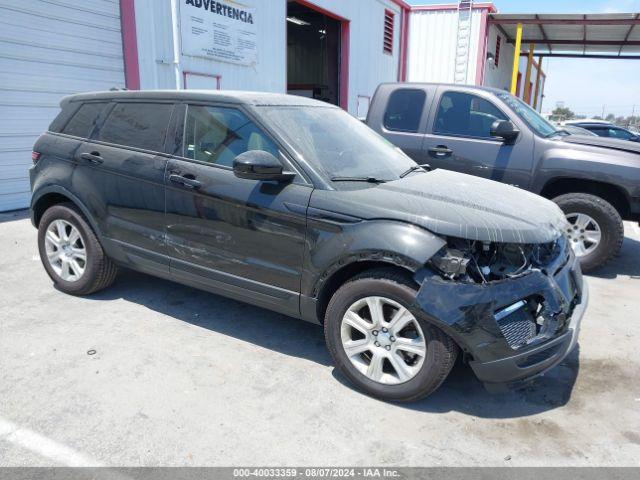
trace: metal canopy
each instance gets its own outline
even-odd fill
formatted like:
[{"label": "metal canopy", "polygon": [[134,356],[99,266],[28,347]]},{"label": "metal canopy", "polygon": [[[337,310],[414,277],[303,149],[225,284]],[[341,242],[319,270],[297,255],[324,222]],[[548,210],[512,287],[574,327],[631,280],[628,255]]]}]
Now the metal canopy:
[{"label": "metal canopy", "polygon": [[497,26],[507,38],[510,43],[516,43],[518,24],[522,24],[522,47],[528,49],[529,44],[535,44],[535,55],[555,57],[628,58],[640,59],[640,13],[618,13],[614,14],[489,14],[489,23]]}]

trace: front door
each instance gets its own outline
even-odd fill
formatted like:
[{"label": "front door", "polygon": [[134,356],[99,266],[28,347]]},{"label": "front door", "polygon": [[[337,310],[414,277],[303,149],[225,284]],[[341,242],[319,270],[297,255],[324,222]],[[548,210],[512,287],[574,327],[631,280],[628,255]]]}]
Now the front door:
[{"label": "front door", "polygon": [[529,187],[531,165],[533,160],[533,148],[532,135],[528,130],[522,129],[521,134],[514,144],[510,145],[490,135],[491,125],[497,120],[512,120],[490,100],[474,93],[452,90],[442,87],[439,92],[440,96],[434,112],[431,116],[431,127],[428,131],[423,146],[424,152],[429,158],[428,162],[432,167],[448,169],[514,185],[525,188]]},{"label": "front door", "polygon": [[306,228],[306,212],[312,189],[300,176],[290,183],[241,179],[234,175],[232,167],[234,157],[248,150],[266,150],[282,160],[287,170],[291,168],[280,152],[277,144],[252,121],[247,113],[235,107],[224,106],[188,105],[187,109],[182,154],[169,160],[165,176],[167,224],[166,229],[172,274],[182,281],[239,299],[294,315],[299,313],[299,296]]}]

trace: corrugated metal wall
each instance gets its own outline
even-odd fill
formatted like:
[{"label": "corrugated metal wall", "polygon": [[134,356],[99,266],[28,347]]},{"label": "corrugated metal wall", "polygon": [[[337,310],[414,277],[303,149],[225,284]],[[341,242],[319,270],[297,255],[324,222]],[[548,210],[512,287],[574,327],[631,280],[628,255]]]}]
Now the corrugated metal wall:
[{"label": "corrugated metal wall", "polygon": [[31,160],[30,152],[35,141],[58,113],[60,99],[66,95],[83,91],[102,90],[115,86],[124,86],[124,76],[120,24],[119,5],[116,0],[84,0],[80,2],[69,0],[44,1],[2,0],[0,4],[0,211],[27,207],[30,199],[28,173]]},{"label": "corrugated metal wall", "polygon": [[[443,9],[441,10],[416,10],[411,12],[410,19],[407,76],[407,80],[413,82],[433,82],[454,83],[455,54],[457,38],[458,12],[453,9]],[[475,85],[477,58],[482,14],[480,10],[473,10],[470,48],[466,83]]]},{"label": "corrugated metal wall", "polygon": [[[194,72],[221,76],[220,83],[222,89],[271,91],[282,93],[286,92],[286,0],[243,0],[243,4],[255,7],[258,26],[258,63],[254,68],[201,58],[182,55],[180,49],[179,19],[178,10],[180,0],[136,0],[135,6],[141,83],[141,88],[183,88],[183,72]],[[401,10],[392,0],[316,0],[311,3],[350,21],[349,70],[349,111],[355,114],[358,107],[358,97],[371,96],[380,82],[397,81],[399,58]],[[385,8],[395,13],[394,55],[383,54],[383,29]]]},{"label": "corrugated metal wall", "polygon": [[484,85],[506,90],[510,88],[513,63],[513,58],[515,49],[513,45],[507,42],[507,38],[499,32],[498,28],[494,25],[490,25],[488,30],[487,51],[495,56],[497,44],[497,36],[501,37],[499,58],[497,66],[487,65],[484,76]]}]

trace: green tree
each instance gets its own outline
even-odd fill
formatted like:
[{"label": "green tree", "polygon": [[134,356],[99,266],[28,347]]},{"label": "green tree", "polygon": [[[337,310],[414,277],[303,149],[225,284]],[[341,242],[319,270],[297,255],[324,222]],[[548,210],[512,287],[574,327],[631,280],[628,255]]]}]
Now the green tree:
[{"label": "green tree", "polygon": [[565,120],[570,120],[575,118],[575,114],[570,108],[566,107],[556,107],[552,112],[552,116],[556,121]]}]

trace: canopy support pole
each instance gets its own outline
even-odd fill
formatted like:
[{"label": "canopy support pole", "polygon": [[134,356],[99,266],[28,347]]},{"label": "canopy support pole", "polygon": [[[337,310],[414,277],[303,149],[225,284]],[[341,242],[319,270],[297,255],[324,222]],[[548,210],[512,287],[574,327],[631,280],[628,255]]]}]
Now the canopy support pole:
[{"label": "canopy support pole", "polygon": [[[530,42],[529,46],[529,50],[527,60],[526,72],[525,77],[524,100],[527,104],[531,105],[531,77],[535,44]],[[538,66],[538,72],[540,70]]]},{"label": "canopy support pole", "polygon": [[534,94],[533,103],[533,108],[537,110],[538,99],[540,91],[540,84],[542,73],[542,63],[543,57],[539,55],[538,60],[537,75]]},{"label": "canopy support pole", "polygon": [[516,95],[517,85],[517,79],[519,67],[519,61],[521,49],[521,44],[523,28],[523,24],[518,22],[517,27],[517,31],[515,44],[514,57],[513,63],[511,85],[510,92],[512,95]]}]

